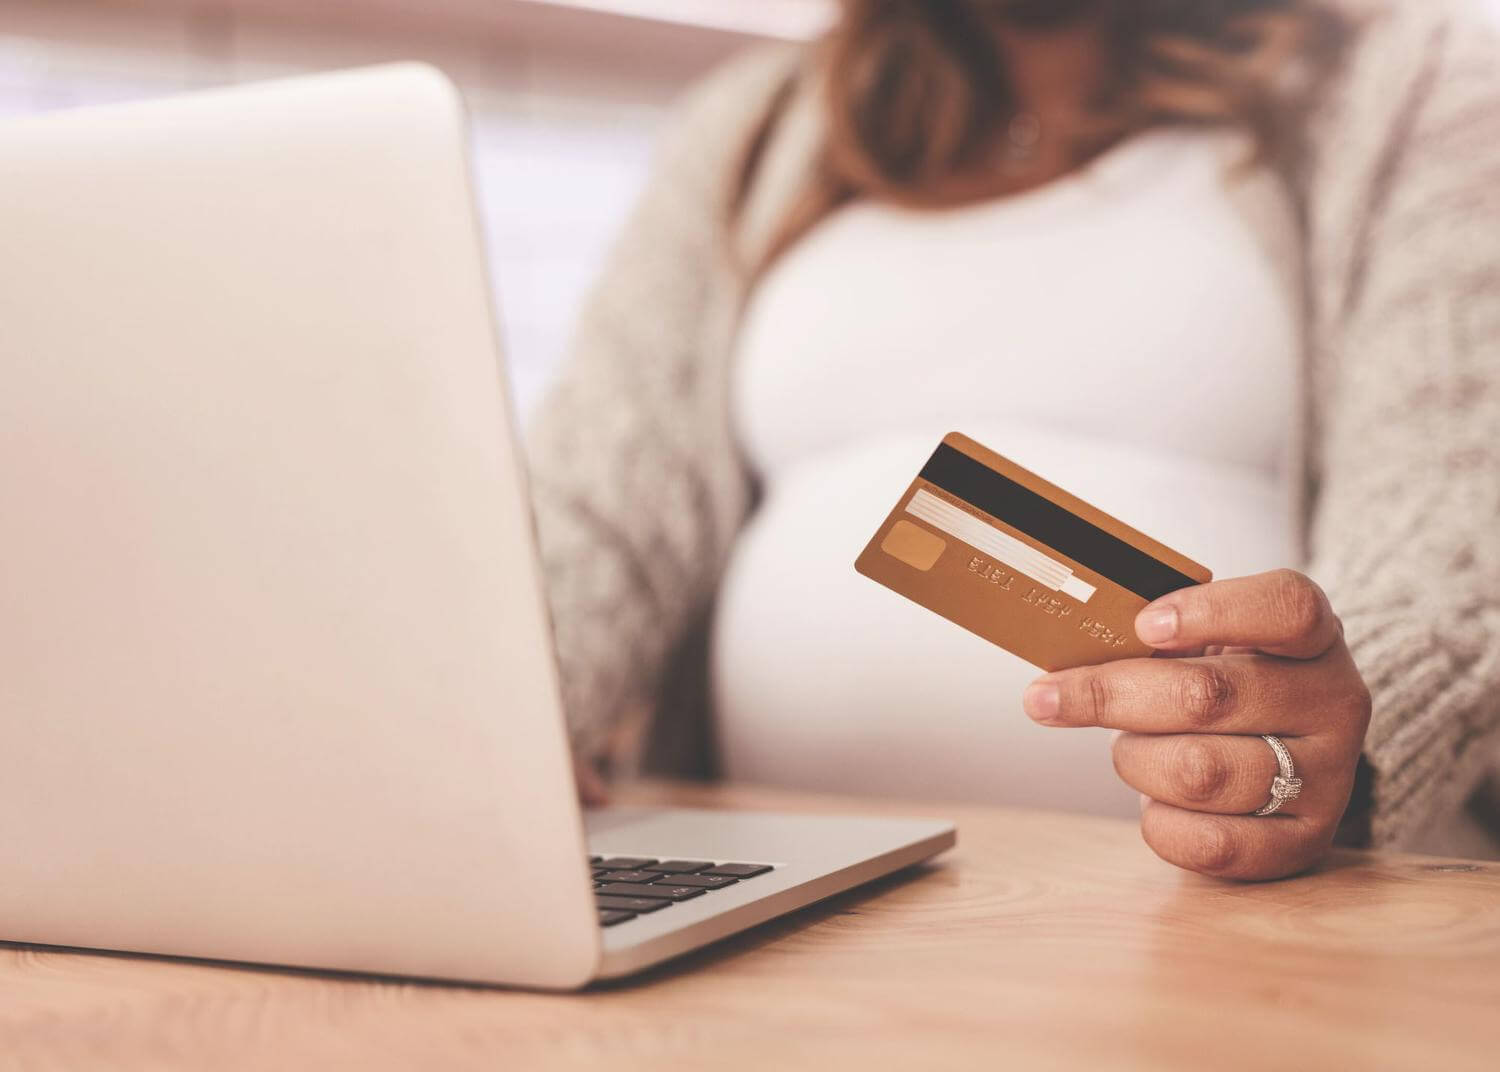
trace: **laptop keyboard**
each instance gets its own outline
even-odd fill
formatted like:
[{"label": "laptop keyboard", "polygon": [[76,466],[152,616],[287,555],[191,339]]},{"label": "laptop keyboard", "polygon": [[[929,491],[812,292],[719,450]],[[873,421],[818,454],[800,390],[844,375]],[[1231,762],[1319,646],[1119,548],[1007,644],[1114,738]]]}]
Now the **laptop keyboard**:
[{"label": "laptop keyboard", "polygon": [[772,865],[750,863],[655,859],[640,857],[612,857],[590,856],[589,860],[601,927],[613,926],[635,918],[772,871]]}]

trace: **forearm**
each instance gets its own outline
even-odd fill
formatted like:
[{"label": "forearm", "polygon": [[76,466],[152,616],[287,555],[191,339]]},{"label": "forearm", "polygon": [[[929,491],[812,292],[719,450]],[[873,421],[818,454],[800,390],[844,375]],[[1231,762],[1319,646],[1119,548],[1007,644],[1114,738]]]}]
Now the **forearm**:
[{"label": "forearm", "polygon": [[1336,407],[1325,445],[1327,476],[1317,512],[1312,574],[1323,583],[1344,623],[1347,639],[1375,703],[1364,752],[1372,774],[1368,796],[1355,804],[1367,810],[1369,838],[1377,845],[1407,845],[1433,821],[1456,810],[1473,793],[1500,746],[1500,545],[1492,528],[1500,514],[1500,454],[1493,439],[1500,424],[1500,367],[1500,296],[1442,288],[1414,295],[1388,317],[1371,317],[1367,329],[1350,337],[1350,361],[1361,362],[1356,402]]},{"label": "forearm", "polygon": [[529,446],[538,529],[566,705],[578,753],[596,757],[627,708],[652,704],[664,661],[711,596],[748,500],[748,482],[729,427],[725,370],[730,331],[739,296],[725,232],[726,189],[761,98],[769,97],[795,55],[755,54],[721,71],[689,95],[664,140],[654,174],[614,249],[580,319],[568,364],[530,427]]}]

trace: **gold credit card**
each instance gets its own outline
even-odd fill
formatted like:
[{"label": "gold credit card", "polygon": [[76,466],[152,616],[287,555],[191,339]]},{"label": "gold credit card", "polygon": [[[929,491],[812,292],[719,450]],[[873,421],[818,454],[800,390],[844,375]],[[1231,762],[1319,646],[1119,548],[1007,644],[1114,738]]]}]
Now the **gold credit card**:
[{"label": "gold credit card", "polygon": [[947,435],[856,561],[858,572],[1048,671],[1153,653],[1134,633],[1134,616],[1150,602],[1174,590],[1211,580],[1212,572],[959,433]]}]

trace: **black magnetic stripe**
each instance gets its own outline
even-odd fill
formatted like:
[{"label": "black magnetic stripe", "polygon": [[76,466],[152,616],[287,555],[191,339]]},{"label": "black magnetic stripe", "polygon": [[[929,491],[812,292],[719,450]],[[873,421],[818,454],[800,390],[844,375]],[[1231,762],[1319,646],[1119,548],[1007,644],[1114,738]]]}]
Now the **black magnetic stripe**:
[{"label": "black magnetic stripe", "polygon": [[920,473],[920,477],[1138,595],[1151,600],[1198,582],[947,444],[941,444]]}]

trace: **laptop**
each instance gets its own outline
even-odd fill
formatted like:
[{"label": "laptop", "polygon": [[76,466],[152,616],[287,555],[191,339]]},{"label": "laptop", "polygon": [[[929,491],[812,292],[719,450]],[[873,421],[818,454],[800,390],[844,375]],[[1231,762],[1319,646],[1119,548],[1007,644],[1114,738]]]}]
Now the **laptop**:
[{"label": "laptop", "polygon": [[555,989],[628,975],[939,853],[956,840],[948,821],[613,808],[583,813],[577,801],[516,424],[509,407],[470,180],[465,113],[455,88],[433,69],[413,63],[12,121],[0,127],[0,811],[0,940]]}]

